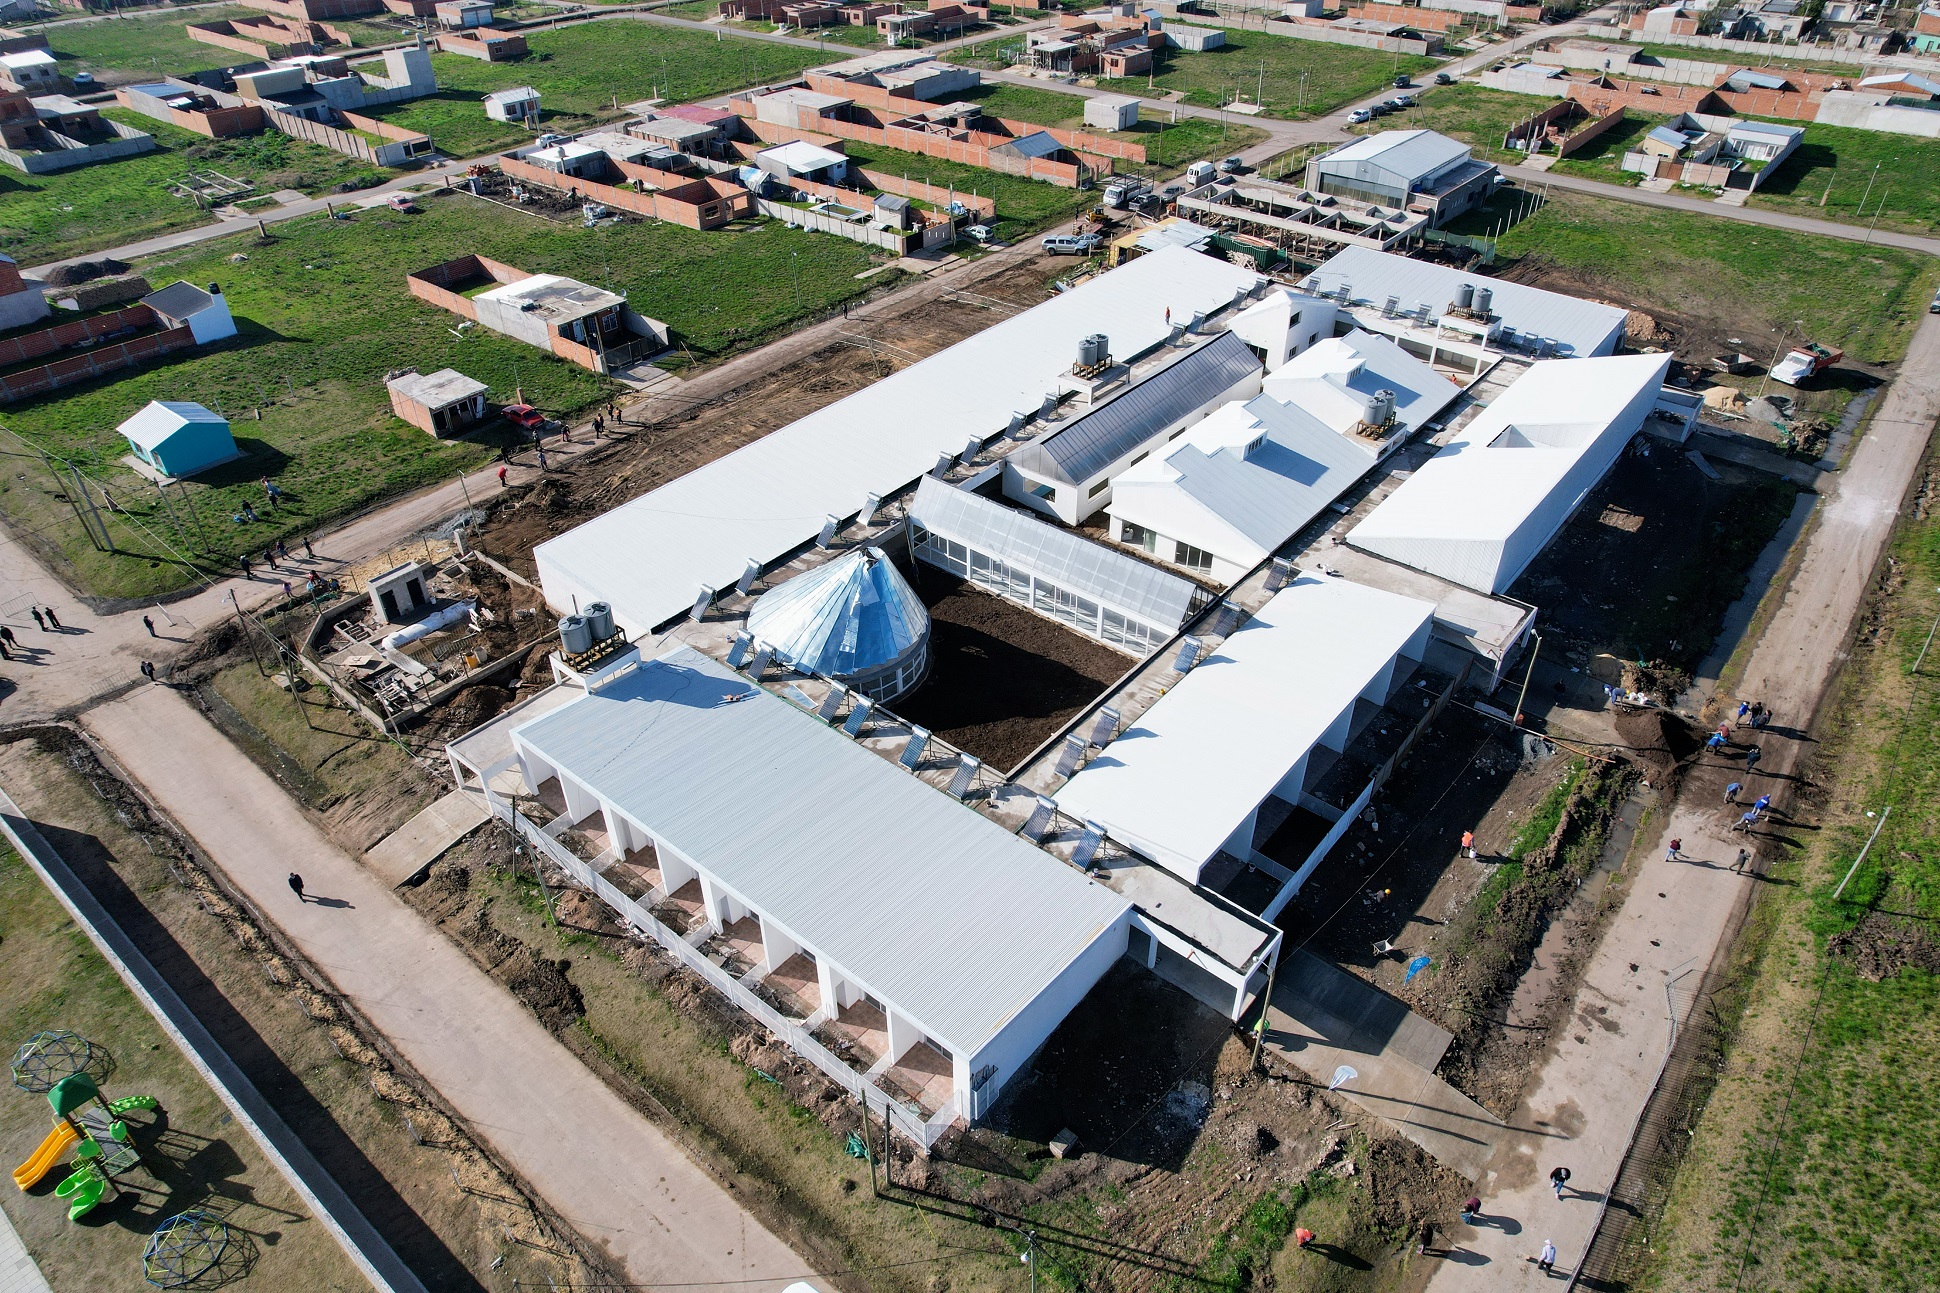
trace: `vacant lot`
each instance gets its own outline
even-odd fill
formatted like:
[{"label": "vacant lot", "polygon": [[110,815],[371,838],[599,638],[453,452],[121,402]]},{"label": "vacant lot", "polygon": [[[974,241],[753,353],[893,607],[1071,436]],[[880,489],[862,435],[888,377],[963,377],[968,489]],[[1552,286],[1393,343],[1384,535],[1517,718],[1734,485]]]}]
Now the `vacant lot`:
[{"label": "vacant lot", "polygon": [[1556,161],[1551,169],[1559,173],[1626,186],[1641,183],[1642,173],[1622,170],[1624,152],[1635,148],[1649,131],[1669,120],[1668,116],[1645,116],[1629,113],[1618,123],[1567,157]]},{"label": "vacant lot", "polygon": [[[1644,56],[1661,61],[1678,60],[1713,63],[1737,67],[1772,68],[1802,72],[1814,72],[1850,77],[1857,76],[1858,64],[1814,61],[1807,50],[1782,44],[1774,45],[1775,57],[1764,54],[1749,55],[1734,51],[1646,43],[1631,46]],[[1798,57],[1787,57],[1789,51],[1797,51]]]},{"label": "vacant lot", "polygon": [[[7,426],[33,444],[83,463],[112,489],[126,510],[112,520],[121,554],[95,552],[44,471],[4,480],[0,513],[18,532],[33,533],[44,556],[81,590],[105,596],[144,596],[179,587],[192,576],[160,547],[162,539],[216,567],[233,568],[233,556],[309,532],[325,519],[481,462],[489,451],[478,443],[437,441],[391,416],[383,375],[409,363],[427,372],[449,365],[490,384],[494,400],[508,401],[516,391],[549,412],[568,413],[609,396],[608,380],[481,329],[458,335],[456,317],[409,296],[404,277],[410,270],[476,250],[527,270],[567,273],[627,293],[634,308],[671,325],[677,344],[698,359],[749,345],[883,282],[854,278],[873,264],[868,249],[843,240],[807,237],[766,221],[738,231],[695,232],[667,224],[560,225],[457,193],[428,198],[418,216],[372,210],[345,221],[317,217],[278,225],[267,243],[245,234],[141,264],[152,281],[221,282],[241,335],[216,346],[10,409]],[[126,448],[113,429],[150,399],[194,399],[225,412],[248,458],[188,484],[192,513],[171,518],[153,492],[117,463]],[[258,479],[268,474],[286,491],[283,505],[269,512]],[[265,518],[251,525],[231,522],[246,500]]]},{"label": "vacant lot", "polygon": [[1871,365],[1899,360],[1940,278],[1940,263],[1912,252],[1766,228],[1750,228],[1702,215],[1639,208],[1622,202],[1557,193],[1539,212],[1501,236],[1500,254],[1524,259],[1509,274],[1561,290],[1643,306],[1670,323],[1679,349],[1729,337],[1777,339],[1776,329],[1804,324],[1804,333]]},{"label": "vacant lot", "polygon": [[103,86],[130,84],[164,75],[182,75],[201,70],[229,66],[246,60],[244,55],[191,39],[183,29],[189,22],[204,23],[250,15],[253,11],[239,5],[200,7],[180,13],[169,7],[163,11],[46,28],[50,49],[61,62],[60,72],[69,78],[77,72],[91,72]]},{"label": "vacant lot", "polygon": [[1010,239],[1070,219],[1093,202],[1087,193],[954,162],[855,141],[845,141],[845,152],[852,160],[869,169],[919,180],[995,199],[998,215],[996,227],[1001,238]]},{"label": "vacant lot", "polygon": [[[76,1031],[112,1057],[94,1071],[108,1100],[144,1093],[158,1098],[161,1108],[127,1118],[144,1165],[117,1177],[118,1195],[104,1200],[79,1223],[68,1221],[66,1203],[53,1195],[68,1169],[58,1166],[27,1193],[11,1190],[2,1195],[7,1218],[55,1289],[141,1288],[141,1253],[148,1236],[164,1218],[194,1207],[221,1214],[256,1258],[228,1288],[272,1291],[298,1286],[349,1293],[368,1288],[364,1279],[254,1143],[28,866],[14,852],[0,845],[0,1035],[11,1048],[41,1030]],[[53,1123],[45,1097],[8,1086],[0,1091],[0,1137],[10,1161],[25,1161]]]},{"label": "vacant lot", "polygon": [[[1218,157],[1253,145],[1266,137],[1266,132],[1235,119],[1229,123],[1188,116],[1172,123],[1161,116],[1145,116],[1131,131],[1098,133],[1142,144],[1146,148],[1148,168],[1174,170],[1193,160]],[[962,97],[980,103],[986,114],[1053,127],[1083,129],[1083,97],[993,81]],[[1133,163],[1123,163],[1119,169],[1133,171],[1142,169]]]},{"label": "vacant lot", "polygon": [[[1794,811],[1813,825],[1800,829],[1779,818],[1771,884],[1762,885],[1736,968],[1747,982],[1743,1015],[1662,1221],[1651,1233],[1653,1264],[1641,1286],[1665,1290],[1924,1290],[1940,1283],[1940,1247],[1930,1222],[1940,1174],[1930,1111],[1940,1092],[1929,1057],[1940,1044],[1940,947],[1933,934],[1940,911],[1940,833],[1929,807],[1940,794],[1940,697],[1931,656],[1917,675],[1910,671],[1940,606],[1940,524],[1925,514],[1904,531],[1891,552],[1899,566],[1865,621],[1841,696],[1820,727],[1831,743],[1813,782],[1831,787]],[[1831,896],[1877,825],[1879,836],[1838,903]],[[1891,806],[1884,824],[1871,815]]]},{"label": "vacant lot", "polygon": [[620,106],[657,96],[677,103],[708,98],[737,88],[778,80],[827,60],[816,50],[620,18],[526,34],[531,54],[515,63],[494,64],[455,55],[433,55],[439,94],[392,107],[377,114],[393,124],[427,133],[448,156],[468,157],[528,140],[531,135],[519,125],[487,120],[481,103],[485,94],[526,84],[541,91],[543,121],[552,130],[581,130],[601,120],[621,118]]},{"label": "vacant lot", "polygon": [[1870,226],[1878,214],[1878,227],[1929,233],[1940,227],[1940,141],[1818,124],[1805,124],[1803,141],[1791,157],[1762,182],[1749,205],[1814,217]]},{"label": "vacant lot", "polygon": [[252,184],[258,195],[289,188],[312,194],[349,182],[375,180],[383,174],[356,159],[273,132],[230,140],[210,140],[124,109],[110,108],[104,115],[154,135],[158,148],[148,154],[46,175],[29,175],[9,167],[0,170],[0,250],[26,266],[123,245],[177,229],[209,223],[214,217],[190,198],[176,196],[167,186],[193,171],[214,171]]},{"label": "vacant lot", "polygon": [[1549,100],[1468,84],[1420,90],[1415,107],[1404,114],[1382,118],[1363,125],[1347,127],[1357,135],[1396,129],[1431,129],[1470,144],[1477,157],[1505,164],[1520,162],[1526,154],[1503,148],[1504,137],[1512,127],[1552,105]]}]

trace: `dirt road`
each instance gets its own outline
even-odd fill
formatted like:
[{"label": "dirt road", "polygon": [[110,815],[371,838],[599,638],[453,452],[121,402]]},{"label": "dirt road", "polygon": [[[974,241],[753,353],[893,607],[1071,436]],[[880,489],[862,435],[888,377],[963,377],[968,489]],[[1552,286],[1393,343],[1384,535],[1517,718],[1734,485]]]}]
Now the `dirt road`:
[{"label": "dirt road", "polygon": [[[279,788],[175,690],[147,686],[90,711],[83,722],[252,902],[269,916],[489,1143],[589,1239],[604,1246],[643,1284],[732,1284],[760,1293],[812,1274],[804,1261],[750,1215],[658,1128],[622,1100],[538,1023],[525,1007],[318,830]],[[299,902],[284,883],[291,870],[301,874],[314,901]]]},{"label": "dirt road", "polygon": [[[1844,656],[1849,633],[1940,415],[1940,316],[1929,316],[1914,337],[1901,372],[1821,509],[1796,573],[1749,659],[1739,694],[1771,705],[1778,717],[1759,740],[1764,755],[1754,775],[1709,768],[1681,795],[1652,842],[1584,975],[1569,1022],[1511,1122],[1512,1132],[1480,1186],[1484,1217],[1450,1236],[1456,1251],[1431,1280],[1432,1293],[1453,1293],[1551,1285],[1532,1260],[1546,1240],[1555,1242],[1563,1271],[1580,1261],[1670,1042],[1673,1019],[1681,1020],[1692,1004],[1694,986],[1732,930],[1734,912],[1755,880],[1732,869],[1739,847],[1757,847],[1758,838],[1730,830],[1741,810],[1721,804],[1716,783],[1728,776],[1744,780],[1748,799],[1768,792],[1781,815],[1790,807],[1793,770],[1801,763],[1805,744],[1794,735],[1809,727]],[[1570,1190],[1555,1198],[1546,1178],[1556,1166],[1571,1169]],[[1671,838],[1683,841],[1679,859],[1665,856]]]}]

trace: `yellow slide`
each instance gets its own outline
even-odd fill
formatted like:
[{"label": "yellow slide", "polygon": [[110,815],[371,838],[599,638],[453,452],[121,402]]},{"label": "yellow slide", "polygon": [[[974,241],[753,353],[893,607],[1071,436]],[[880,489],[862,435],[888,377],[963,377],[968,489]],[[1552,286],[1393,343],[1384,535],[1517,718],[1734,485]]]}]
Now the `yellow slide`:
[{"label": "yellow slide", "polygon": [[58,1122],[29,1160],[13,1172],[13,1181],[22,1190],[29,1189],[51,1170],[67,1149],[80,1139],[80,1135],[71,1124],[63,1120]]}]

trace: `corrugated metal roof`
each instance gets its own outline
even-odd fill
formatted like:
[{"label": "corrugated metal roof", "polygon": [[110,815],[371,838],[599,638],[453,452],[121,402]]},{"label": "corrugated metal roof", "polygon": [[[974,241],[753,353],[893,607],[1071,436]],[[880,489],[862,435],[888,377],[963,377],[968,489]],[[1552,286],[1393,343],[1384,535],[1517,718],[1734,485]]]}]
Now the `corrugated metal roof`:
[{"label": "corrugated metal roof", "polygon": [[921,481],[910,513],[914,522],[931,531],[956,540],[1075,593],[1097,600],[1153,626],[1174,628],[1183,623],[1199,590],[1193,582],[1014,509],[927,477]]},{"label": "corrugated metal roof", "polygon": [[224,418],[198,403],[182,401],[152,401],[118,426],[118,433],[140,447],[151,451],[159,447],[178,431],[191,424],[202,423],[217,425],[227,428],[228,424]]},{"label": "corrugated metal roof", "polygon": [[1186,878],[1197,882],[1200,869],[1399,652],[1424,646],[1434,604],[1325,576],[1303,574],[1279,593],[1066,784],[1055,796],[1065,810],[1108,826],[1112,835]]},{"label": "corrugated metal roof", "polygon": [[989,151],[1033,158],[1051,157],[1064,147],[1055,137],[1044,131],[1036,131],[1010,140],[994,147]]},{"label": "corrugated metal roof", "polygon": [[803,669],[842,679],[892,663],[919,646],[929,633],[929,613],[892,563],[877,548],[857,548],[827,563],[799,575],[762,595],[747,618],[747,631],[758,641],[774,648],[779,657]]},{"label": "corrugated metal roof", "polygon": [[1122,394],[1049,435],[1018,450],[1011,458],[1019,467],[1065,483],[1082,484],[1136,448],[1140,443],[1213,401],[1262,367],[1245,341],[1227,331],[1168,366],[1151,374]]},{"label": "corrugated metal roof", "polygon": [[1783,89],[1788,83],[1784,76],[1745,69],[1734,73],[1727,79],[1727,83],[1738,89],[1749,87],[1754,88]]},{"label": "corrugated metal roof", "polygon": [[206,291],[184,280],[179,280],[142,298],[141,304],[148,306],[158,314],[171,319],[186,319],[213,304],[214,298]]},{"label": "corrugated metal roof", "polygon": [[1103,937],[1122,937],[1129,904],[1118,895],[697,651],[683,647],[516,731],[521,742],[647,829],[955,1053],[970,1059],[1080,954]]},{"label": "corrugated metal roof", "polygon": [[1666,126],[1658,126],[1651,129],[1647,134],[1647,138],[1654,141],[1681,149],[1688,143],[1688,137],[1682,131]]},{"label": "corrugated metal roof", "polygon": [[853,516],[871,492],[887,497],[933,469],[941,452],[960,453],[972,436],[985,440],[1005,430],[1014,412],[1035,410],[1072,364],[1084,335],[1107,332],[1121,358],[1142,354],[1169,336],[1166,312],[1179,319],[1227,305],[1261,281],[1252,271],[1182,249],[1151,253],[988,329],[536,548],[535,559],[549,602],[556,609],[594,600],[610,601],[621,624],[636,635],[684,613],[703,585],[729,588],[752,558],[765,564],[813,539],[827,515]]},{"label": "corrugated metal roof", "polygon": [[1422,130],[1386,131],[1364,136],[1318,159],[1324,170],[1328,163],[1345,162],[1369,162],[1412,179],[1429,174],[1451,162],[1468,158],[1471,154],[1471,146],[1434,131]]},{"label": "corrugated metal roof", "polygon": [[[1375,456],[1305,411],[1262,394],[1241,406],[1229,406],[1200,425],[1206,437],[1190,431],[1158,464],[1148,461],[1153,478],[1172,475],[1171,485],[1242,536],[1252,545],[1245,551],[1212,549],[1244,566],[1265,558],[1339,497],[1374,465]],[[1239,422],[1261,435],[1256,448],[1211,443],[1214,418]],[[1120,488],[1111,511],[1126,520],[1139,521],[1133,497]],[[1153,528],[1180,538],[1189,538],[1162,525]],[[1129,483],[1136,469],[1119,479]]]},{"label": "corrugated metal roof", "polygon": [[1429,304],[1432,318],[1442,315],[1463,283],[1492,290],[1492,310],[1506,328],[1553,341],[1565,357],[1585,357],[1610,351],[1621,340],[1626,310],[1362,247],[1348,247],[1329,259],[1314,272],[1321,294],[1329,294],[1346,282],[1355,301],[1381,305],[1390,294],[1398,297],[1404,310],[1421,301]]},{"label": "corrugated metal roof", "polygon": [[1367,516],[1346,536],[1352,545],[1488,594],[1506,589],[1555,534],[1591,487],[1603,476],[1655,405],[1671,357],[1654,354],[1538,362]]},{"label": "corrugated metal roof", "polygon": [[1394,412],[1402,437],[1410,434],[1460,396],[1461,389],[1435,372],[1428,364],[1404,351],[1388,339],[1357,328],[1344,337],[1323,338],[1272,372],[1264,381],[1264,393],[1282,402],[1299,406],[1339,432],[1349,432],[1366,417],[1371,399],[1383,389],[1395,395]]}]

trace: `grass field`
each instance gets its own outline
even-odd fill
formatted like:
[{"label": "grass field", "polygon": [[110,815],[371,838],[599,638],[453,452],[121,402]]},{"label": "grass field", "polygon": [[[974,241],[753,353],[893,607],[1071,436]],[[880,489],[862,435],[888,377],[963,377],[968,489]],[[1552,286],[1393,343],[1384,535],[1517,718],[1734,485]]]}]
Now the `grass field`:
[{"label": "grass field", "polygon": [[274,133],[228,140],[210,140],[123,109],[111,108],[104,114],[154,135],[158,146],[152,153],[36,177],[8,168],[0,169],[0,251],[27,265],[117,246],[178,229],[209,223],[213,219],[190,199],[174,196],[166,186],[191,170],[209,169],[254,183],[260,194],[287,187],[313,194],[354,178],[378,174],[365,163],[321,147]]},{"label": "grass field", "polygon": [[[594,230],[548,222],[454,193],[427,199],[419,216],[372,210],[346,222],[313,217],[276,226],[267,246],[250,234],[203,245],[140,266],[158,285],[176,278],[221,282],[242,334],[230,342],[8,410],[9,429],[104,476],[135,520],[233,570],[233,555],[308,532],[323,520],[482,461],[490,451],[472,443],[441,443],[392,417],[382,377],[407,363],[427,372],[449,365],[491,385],[493,400],[510,400],[515,388],[548,412],[566,413],[607,396],[607,380],[511,340],[477,330],[458,340],[453,317],[408,295],[405,273],[473,250],[530,270],[566,273],[626,291],[634,308],[670,324],[678,344],[700,359],[753,343],[882,282],[853,277],[873,264],[869,248],[843,240],[808,236],[768,222],[740,231],[695,232],[663,223],[617,225]],[[150,399],[189,399],[222,409],[249,458],[189,485],[201,535],[185,515],[176,534],[153,492],[117,463],[127,448],[112,429]],[[138,597],[179,587],[191,577],[132,524],[117,519],[117,540],[140,555],[98,553],[87,542],[63,497],[39,470],[0,489],[0,513],[17,532],[32,532],[71,583],[100,596]],[[245,500],[264,508],[258,477],[268,474],[286,491],[286,504],[262,523],[238,526],[229,521]]]},{"label": "grass field", "polygon": [[[120,1178],[127,1190],[102,1202],[79,1223],[68,1221],[66,1205],[52,1193],[67,1171],[59,1167],[28,1192],[8,1191],[1,1198],[8,1219],[55,1290],[141,1287],[141,1251],[147,1235],[166,1216],[199,1205],[223,1213],[256,1258],[247,1274],[226,1286],[243,1292],[300,1287],[349,1293],[369,1286],[224,1106],[27,865],[11,851],[0,845],[0,1033],[11,1047],[42,1030],[66,1029],[105,1047],[115,1062],[102,1087],[106,1099],[148,1094],[162,1102],[161,1118],[139,1113],[128,1119],[146,1163]],[[24,1161],[53,1123],[45,1097],[8,1086],[0,1094],[0,1141],[10,1161]]]},{"label": "grass field", "polygon": [[239,5],[114,17],[95,22],[65,24],[46,28],[50,49],[61,62],[60,72],[68,77],[81,70],[93,73],[105,84],[127,84],[144,78],[228,66],[245,60],[245,55],[190,39],[183,28],[190,22],[204,23],[250,15],[255,12]]},{"label": "grass field", "polygon": [[445,154],[468,157],[530,139],[523,128],[486,119],[481,102],[486,93],[528,84],[541,91],[544,123],[551,129],[571,132],[622,115],[614,106],[658,96],[679,102],[708,98],[740,87],[781,79],[827,60],[820,51],[621,19],[526,33],[531,54],[516,63],[493,64],[455,55],[433,55],[440,93],[375,113],[389,122],[428,134]]},{"label": "grass field", "polygon": [[1642,173],[1622,170],[1622,162],[1625,152],[1633,148],[1651,130],[1668,120],[1669,116],[1642,116],[1628,113],[1621,121],[1569,156],[1555,161],[1550,169],[1558,173],[1631,187],[1642,182]]},{"label": "grass field", "polygon": [[[1309,119],[1380,91],[1398,73],[1414,74],[1437,67],[1439,60],[1226,29],[1226,47],[1201,54],[1170,49],[1155,52],[1155,75],[1099,81],[1100,86],[1145,94],[1147,86],[1183,91],[1186,103],[1215,109],[1241,95],[1248,101],[1261,94],[1268,116]],[[1007,62],[1006,48],[1021,48],[1021,41],[999,38],[954,50],[943,57],[972,66],[1001,67]]]},{"label": "grass field", "polygon": [[[1808,828],[1775,833],[1788,837],[1740,945],[1745,1004],[1712,1094],[1651,1244],[1655,1260],[1640,1287],[1668,1290],[1923,1290],[1940,1286],[1940,1242],[1931,1220],[1940,1189],[1940,1163],[1931,1111],[1940,1096],[1940,1075],[1929,1060],[1940,1048],[1940,998],[1933,930],[1940,917],[1940,825],[1931,808],[1940,796],[1940,690],[1931,654],[1917,676],[1911,669],[1940,607],[1940,522],[1929,514],[1905,527],[1892,549],[1902,580],[1881,597],[1876,633],[1863,632],[1837,706],[1823,726],[1829,740],[1813,780],[1832,789],[1807,807]],[[1876,825],[1879,836],[1838,903],[1831,898]],[[1891,806],[1884,824],[1871,815]]]},{"label": "grass field", "polygon": [[1600,284],[1691,317],[1718,320],[1739,328],[1806,322],[1806,335],[1843,349],[1862,362],[1887,363],[1900,359],[1940,276],[1940,262],[1912,252],[1766,228],[1753,229],[1702,215],[1641,209],[1623,202],[1558,193],[1538,214],[1503,234],[1498,248],[1504,257],[1536,256],[1562,267],[1592,288]]},{"label": "grass field", "polygon": [[1928,234],[1940,228],[1940,141],[1815,123],[1804,125],[1805,134],[1798,149],[1753,193],[1750,206],[1857,224],[1870,224],[1878,211],[1878,227]]},{"label": "grass field", "polygon": [[1530,96],[1465,84],[1419,91],[1415,107],[1404,114],[1381,118],[1367,124],[1347,127],[1354,134],[1369,134],[1398,129],[1428,128],[1470,144],[1477,157],[1501,163],[1520,162],[1525,154],[1502,148],[1504,137],[1512,127],[1550,106],[1548,101]]},{"label": "grass field", "polygon": [[846,153],[851,159],[867,169],[924,180],[937,186],[955,186],[959,191],[993,198],[997,204],[996,230],[1000,239],[1012,239],[1073,217],[1094,202],[1088,194],[1046,183],[857,141],[846,141]]},{"label": "grass field", "polygon": [[[1815,72],[1855,78],[1860,74],[1860,64],[1812,60],[1808,47],[1774,45],[1772,56],[1725,50],[1642,43],[1629,47],[1660,61],[1678,60],[1751,67],[1771,67],[1801,72]],[[1788,51],[1798,51],[1795,57]]]},{"label": "grass field", "polygon": [[[1176,169],[1188,162],[1203,158],[1215,158],[1250,146],[1267,137],[1262,129],[1244,124],[1238,116],[1229,123],[1187,116],[1174,123],[1159,117],[1146,116],[1133,130],[1122,132],[1094,132],[1143,144],[1147,150],[1147,166],[1164,170]],[[988,83],[976,92],[960,96],[980,104],[986,114],[1060,128],[1083,129],[1084,98],[1080,96],[1005,83]]]}]

